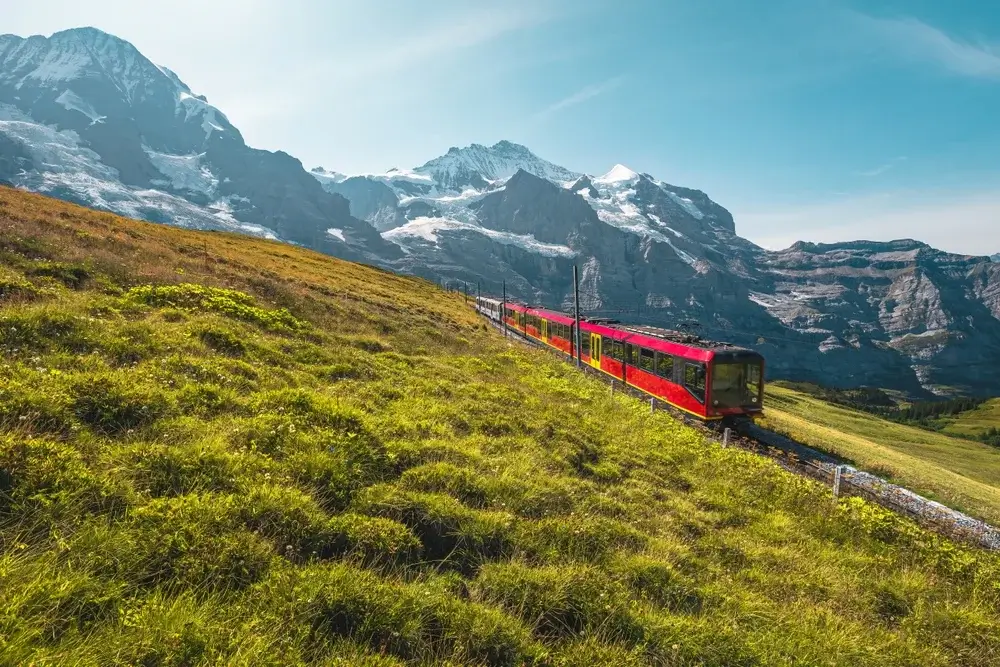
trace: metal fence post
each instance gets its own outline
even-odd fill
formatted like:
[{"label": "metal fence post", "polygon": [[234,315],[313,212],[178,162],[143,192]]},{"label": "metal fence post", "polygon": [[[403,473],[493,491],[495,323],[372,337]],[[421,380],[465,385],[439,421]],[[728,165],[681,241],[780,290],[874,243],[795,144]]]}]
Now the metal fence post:
[{"label": "metal fence post", "polygon": [[650,397],[650,410],[651,414],[655,414],[655,398]]},{"label": "metal fence post", "polygon": [[833,491],[833,495],[835,502],[839,496],[841,479],[842,471],[842,466],[838,465],[835,469],[834,474]]},{"label": "metal fence post", "polygon": [[723,441],[722,445],[724,448],[729,446],[730,437],[731,433],[731,429],[728,427],[726,427],[723,434]]}]

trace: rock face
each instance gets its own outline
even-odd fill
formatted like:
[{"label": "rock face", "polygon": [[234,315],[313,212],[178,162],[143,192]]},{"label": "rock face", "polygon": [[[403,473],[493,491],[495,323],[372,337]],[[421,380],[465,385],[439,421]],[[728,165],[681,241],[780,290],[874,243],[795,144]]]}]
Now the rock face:
[{"label": "rock face", "polygon": [[906,390],[915,395],[1000,392],[1000,377],[991,370],[1000,356],[1000,265],[997,258],[958,256],[909,240],[818,245],[801,242],[779,252],[768,252],[737,235],[733,215],[701,191],[669,184],[618,164],[603,175],[586,175],[560,167],[509,141],[456,148],[415,168],[352,177],[317,167],[308,173],[293,156],[251,149],[221,111],[190,90],[173,72],[150,62],[128,43],[94,29],[77,29],[45,37],[0,36],[0,181],[138,218],[190,227],[236,230],[305,245],[324,252],[438,280],[462,281],[498,295],[504,282],[510,297],[568,310],[573,304],[572,266],[578,266],[583,314],[689,329],[708,337],[757,347],[767,358],[768,375],[846,387],[869,385]]},{"label": "rock face", "polygon": [[[328,192],[290,155],[251,149],[222,112],[191,91],[173,72],[150,62],[129,43],[95,29],[83,28],[24,39],[11,35],[0,36],[0,178],[8,183],[126,215],[198,228],[232,229],[286,240],[357,259],[400,256],[399,248],[384,241],[372,227],[350,216],[348,200]],[[330,228],[340,230],[339,236],[326,232]]]}]

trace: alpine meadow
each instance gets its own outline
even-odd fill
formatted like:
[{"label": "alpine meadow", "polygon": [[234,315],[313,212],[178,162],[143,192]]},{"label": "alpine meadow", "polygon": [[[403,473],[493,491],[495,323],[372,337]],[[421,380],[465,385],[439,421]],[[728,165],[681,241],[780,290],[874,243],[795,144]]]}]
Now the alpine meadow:
[{"label": "alpine meadow", "polygon": [[827,488],[786,472],[770,460],[720,445],[638,400],[618,394],[547,353],[505,339],[458,296],[432,284],[281,243],[223,232],[198,232],[122,218],[7,188],[0,189],[0,659],[2,665],[859,665],[985,665],[1000,662],[1000,556],[955,544],[856,497],[835,501]]}]

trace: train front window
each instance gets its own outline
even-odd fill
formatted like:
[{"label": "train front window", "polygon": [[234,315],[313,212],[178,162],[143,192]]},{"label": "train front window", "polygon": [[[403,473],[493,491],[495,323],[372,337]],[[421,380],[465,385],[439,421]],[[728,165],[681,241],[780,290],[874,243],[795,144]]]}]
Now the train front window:
[{"label": "train front window", "polygon": [[760,405],[761,377],[761,367],[759,363],[718,363],[713,366],[712,375],[712,401],[713,407],[721,408],[754,407]]},{"label": "train front window", "polygon": [[706,374],[704,364],[687,362],[684,367],[684,387],[700,402],[705,403],[705,384]]}]

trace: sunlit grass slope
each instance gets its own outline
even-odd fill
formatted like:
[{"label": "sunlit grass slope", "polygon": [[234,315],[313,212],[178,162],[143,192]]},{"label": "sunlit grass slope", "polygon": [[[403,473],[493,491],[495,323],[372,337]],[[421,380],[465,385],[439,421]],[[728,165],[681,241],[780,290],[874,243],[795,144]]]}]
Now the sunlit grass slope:
[{"label": "sunlit grass slope", "polygon": [[941,418],[942,432],[963,437],[977,437],[994,428],[1000,428],[1000,399],[990,399],[975,409],[967,411],[953,417]]},{"label": "sunlit grass slope", "polygon": [[767,417],[761,424],[788,434],[805,443],[847,459],[863,469],[888,477],[913,490],[996,524],[1000,524],[1000,449],[983,443],[885,420],[874,415],[831,404],[792,389],[771,384],[768,388],[766,399]]},{"label": "sunlit grass slope", "polygon": [[607,387],[544,353],[503,341],[456,298],[427,284],[275,243],[131,222],[10,190],[0,194],[0,664],[92,665],[401,665],[405,664],[572,665],[983,665],[1000,660],[999,559],[943,541],[856,499],[835,506],[828,491],[747,453],[722,449],[633,398],[609,397]]}]

